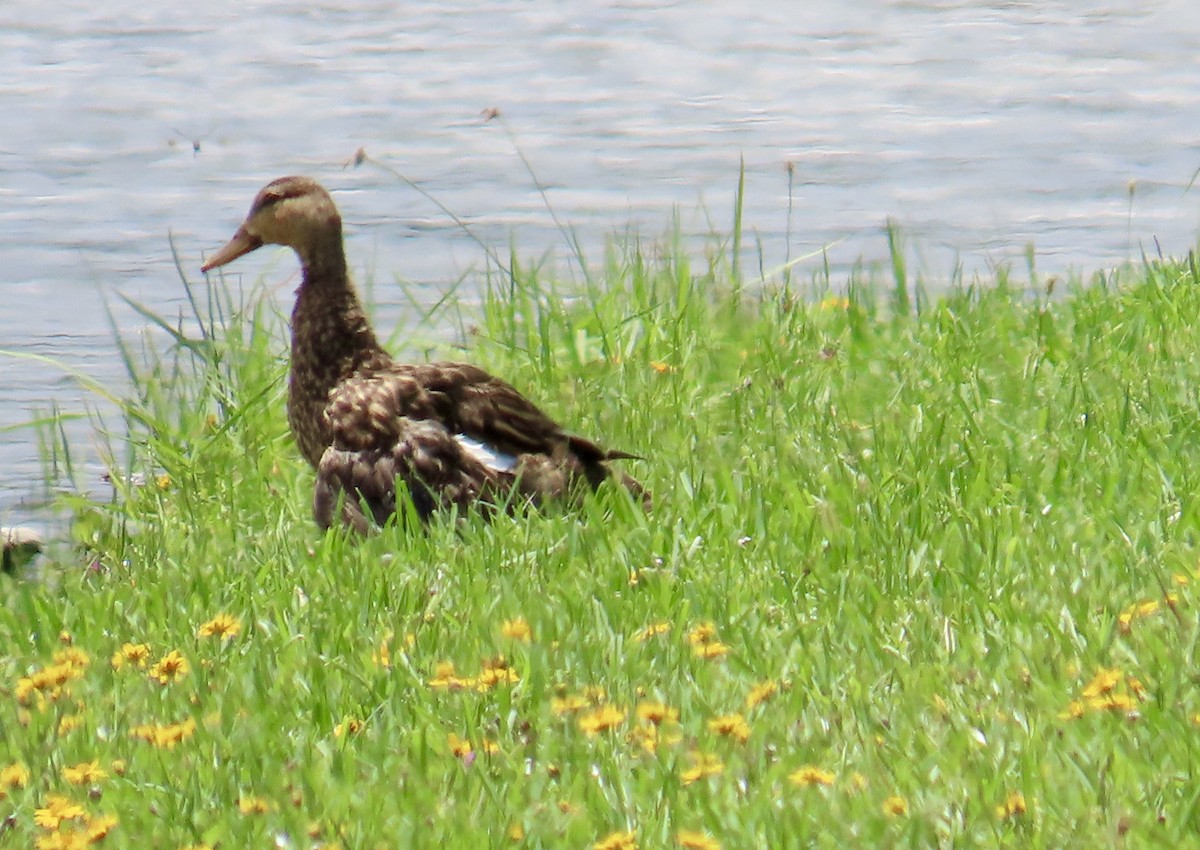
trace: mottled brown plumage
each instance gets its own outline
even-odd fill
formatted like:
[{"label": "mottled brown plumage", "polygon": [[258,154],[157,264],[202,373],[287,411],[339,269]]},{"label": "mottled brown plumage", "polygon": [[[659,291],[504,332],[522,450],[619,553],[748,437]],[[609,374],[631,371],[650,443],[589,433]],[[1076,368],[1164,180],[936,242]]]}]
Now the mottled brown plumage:
[{"label": "mottled brown plumage", "polygon": [[604,449],[592,441],[567,433],[509,384],[470,364],[448,362],[399,364],[379,345],[347,273],[340,216],[329,194],[307,177],[283,177],[265,186],[255,199],[248,216],[233,238],[201,267],[205,273],[267,243],[293,247],[304,269],[293,314],[287,418],[301,453],[317,471],[313,516],[324,529],[332,524],[340,503],[342,522],[360,531],[384,522],[397,510],[397,486],[408,491],[418,516],[425,520],[437,509],[478,506],[482,509],[563,498],[613,477],[648,507],[649,495],[634,478],[612,472],[606,462],[634,456]]}]

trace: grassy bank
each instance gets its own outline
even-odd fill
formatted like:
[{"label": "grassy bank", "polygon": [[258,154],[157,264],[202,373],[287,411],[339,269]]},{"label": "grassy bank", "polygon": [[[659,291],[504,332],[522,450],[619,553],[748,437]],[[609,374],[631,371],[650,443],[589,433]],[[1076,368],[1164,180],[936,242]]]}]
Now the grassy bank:
[{"label": "grassy bank", "polygon": [[721,261],[697,268],[669,249],[646,258],[634,248],[614,253],[589,296],[564,300],[533,271],[497,280],[466,352],[444,350],[496,370],[582,432],[647,458],[628,466],[655,491],[656,509],[646,516],[618,494],[600,494],[579,517],[554,514],[432,527],[423,535],[390,528],[363,542],[318,533],[310,519],[311,477],[289,440],[283,415],[284,323],[258,290],[195,290],[198,320],[177,330],[179,346],[159,356],[126,350],[139,390],[126,406],[137,447],[127,472],[146,476],[108,505],[75,504],[88,565],[51,566],[44,582],[5,582],[0,619],[0,818],[0,843],[54,847],[94,839],[109,847],[556,847],[1185,846],[1200,832],[1200,692],[1197,685],[1200,446],[1200,287],[1187,265],[1154,264],[1053,297],[1011,289],[1002,278],[973,291],[914,301],[852,281],[848,299],[781,290],[739,295]]}]

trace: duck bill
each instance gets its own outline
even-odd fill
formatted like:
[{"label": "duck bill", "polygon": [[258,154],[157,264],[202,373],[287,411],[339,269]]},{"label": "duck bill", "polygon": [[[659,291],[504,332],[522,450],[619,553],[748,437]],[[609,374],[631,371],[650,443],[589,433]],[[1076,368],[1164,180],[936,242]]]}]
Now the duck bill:
[{"label": "duck bill", "polygon": [[243,226],[238,230],[230,241],[220,249],[201,266],[201,271],[205,273],[213,269],[224,265],[256,249],[262,245],[261,239],[248,233]]}]

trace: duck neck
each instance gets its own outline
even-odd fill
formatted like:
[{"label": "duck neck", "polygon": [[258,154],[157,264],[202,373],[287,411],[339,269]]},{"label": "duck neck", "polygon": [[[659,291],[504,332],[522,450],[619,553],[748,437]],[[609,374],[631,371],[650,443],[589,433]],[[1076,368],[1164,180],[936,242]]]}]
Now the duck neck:
[{"label": "duck neck", "polygon": [[315,467],[330,439],[324,419],[324,410],[333,388],[357,372],[386,364],[390,359],[379,344],[346,271],[345,259],[340,250],[335,255],[319,262],[303,257],[303,278],[292,315],[292,337],[288,408],[289,420],[303,454]]}]

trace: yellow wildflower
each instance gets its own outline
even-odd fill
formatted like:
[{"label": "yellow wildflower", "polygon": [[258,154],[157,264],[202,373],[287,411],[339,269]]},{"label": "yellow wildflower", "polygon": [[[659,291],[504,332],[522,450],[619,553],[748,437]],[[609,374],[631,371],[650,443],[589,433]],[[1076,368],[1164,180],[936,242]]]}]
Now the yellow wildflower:
[{"label": "yellow wildflower", "polygon": [[517,842],[524,840],[526,834],[524,828],[518,823],[514,823],[507,829],[507,836],[510,841]]},{"label": "yellow wildflower", "polygon": [[635,833],[631,831],[624,832],[614,832],[602,839],[596,842],[592,846],[593,850],[637,850],[638,846]]},{"label": "yellow wildflower", "polygon": [[792,783],[800,787],[809,787],[818,785],[825,786],[832,785],[835,779],[835,774],[816,766],[805,766],[790,774],[789,779]]},{"label": "yellow wildflower", "polygon": [[661,621],[648,625],[641,629],[633,635],[634,642],[643,642],[655,636],[668,632],[671,628],[671,624],[665,621]]},{"label": "yellow wildflower", "polygon": [[197,633],[199,637],[217,637],[225,639],[230,639],[240,633],[242,625],[239,619],[227,613],[219,613],[211,619],[200,626]]},{"label": "yellow wildflower", "polygon": [[589,701],[581,695],[570,695],[563,697],[552,697],[551,702],[551,706],[552,710],[555,715],[561,715],[576,712],[588,707]]},{"label": "yellow wildflower", "polygon": [[52,657],[54,664],[66,665],[77,669],[82,670],[88,666],[91,660],[89,654],[83,650],[76,647],[70,647],[65,649],[59,650],[54,652]]},{"label": "yellow wildflower", "polygon": [[475,680],[475,686],[478,691],[483,692],[489,691],[498,685],[515,684],[521,680],[518,673],[507,665],[507,661],[502,657],[486,661],[479,675]]},{"label": "yellow wildflower", "polygon": [[126,775],[127,769],[127,764],[125,760],[121,759],[115,759],[110,764],[110,769],[114,775],[122,777]]},{"label": "yellow wildflower", "polygon": [[1088,699],[1110,692],[1118,685],[1122,677],[1121,670],[1114,668],[1100,668],[1082,692],[1082,696]]},{"label": "yellow wildflower", "polygon": [[850,305],[849,299],[843,296],[836,296],[830,295],[823,299],[818,306],[821,311],[837,310],[848,310]]},{"label": "yellow wildflower", "polygon": [[62,772],[65,780],[71,784],[78,785],[84,785],[96,783],[106,778],[107,774],[98,761],[94,760],[89,762],[84,762],[74,766],[64,768]]},{"label": "yellow wildflower", "polygon": [[58,830],[62,822],[82,819],[86,816],[83,807],[63,795],[51,794],[47,798],[45,807],[34,810],[34,820],[37,825],[48,830]]},{"label": "yellow wildflower", "polygon": [[612,705],[602,705],[581,716],[578,722],[579,726],[589,737],[612,729],[624,722],[626,715],[624,711]]},{"label": "yellow wildflower", "polygon": [[23,762],[14,762],[0,769],[0,800],[5,799],[7,791],[17,788],[26,788],[30,780],[30,772]]},{"label": "yellow wildflower", "polygon": [[710,754],[700,753],[694,753],[692,757],[695,763],[692,767],[684,770],[681,774],[681,780],[684,785],[689,785],[701,779],[722,774],[724,769],[723,763],[716,757]]},{"label": "yellow wildflower", "polygon": [[731,715],[721,716],[709,720],[708,725],[709,730],[719,735],[733,738],[743,744],[750,736],[750,728],[742,715],[738,714]]},{"label": "yellow wildflower", "polygon": [[663,362],[657,361],[651,361],[650,364],[651,368],[656,372],[660,374],[669,373],[676,371],[675,367]]},{"label": "yellow wildflower", "polygon": [[152,666],[149,672],[150,677],[163,686],[179,680],[189,672],[190,666],[186,658],[177,650],[173,649]]},{"label": "yellow wildflower", "polygon": [[380,642],[377,650],[372,653],[372,662],[385,670],[390,670],[392,667],[391,652],[390,644],[394,636],[394,632],[388,630]]},{"label": "yellow wildflower", "polygon": [[898,795],[891,795],[883,801],[882,808],[885,815],[896,817],[902,817],[907,815],[909,811],[908,803],[904,798]]},{"label": "yellow wildflower", "polygon": [[57,729],[58,735],[64,736],[83,724],[83,716],[77,713],[62,716],[59,721]]},{"label": "yellow wildflower", "polygon": [[113,829],[117,827],[119,821],[116,816],[107,814],[87,818],[85,833],[89,844],[98,843],[107,837]]},{"label": "yellow wildflower", "polygon": [[475,680],[471,678],[463,678],[456,675],[454,663],[450,662],[439,662],[435,667],[434,677],[427,682],[428,686],[433,689],[460,690],[475,687]]},{"label": "yellow wildflower", "polygon": [[1076,700],[1069,703],[1067,707],[1058,715],[1059,719],[1064,720],[1080,719],[1086,713],[1086,706],[1082,701]]},{"label": "yellow wildflower", "polygon": [[691,850],[720,850],[720,844],[704,832],[692,830],[680,830],[676,835],[676,843],[681,847]]},{"label": "yellow wildflower", "polygon": [[345,735],[353,736],[360,732],[365,726],[365,722],[358,718],[347,715],[340,724],[335,725],[334,732],[334,737],[339,738]]},{"label": "yellow wildflower", "polygon": [[714,624],[710,623],[705,623],[692,628],[688,635],[688,642],[694,646],[701,645],[712,642],[716,639],[716,629]]},{"label": "yellow wildflower", "polygon": [[81,829],[69,829],[62,831],[55,831],[38,837],[34,843],[35,850],[85,850],[89,844],[86,832]]},{"label": "yellow wildflower", "polygon": [[156,484],[159,489],[164,491],[169,489],[171,485],[171,479],[169,473],[162,473],[155,478]]},{"label": "yellow wildflower", "polygon": [[261,797],[251,795],[239,797],[238,802],[238,808],[242,815],[264,814],[271,810],[271,804],[265,799]]},{"label": "yellow wildflower", "polygon": [[751,710],[773,698],[778,692],[778,683],[773,680],[766,680],[755,685],[751,690],[746,699],[746,704],[747,710]]},{"label": "yellow wildflower", "polygon": [[514,640],[526,643],[530,643],[532,639],[532,631],[527,621],[522,616],[517,618],[505,621],[501,627],[501,633],[503,637]]},{"label": "yellow wildflower", "polygon": [[636,713],[641,720],[657,725],[677,722],[679,717],[679,711],[662,703],[648,702],[642,702],[637,706]]},{"label": "yellow wildflower", "polygon": [[722,657],[728,653],[728,646],[718,641],[714,641],[707,643],[694,645],[693,650],[694,654],[699,657],[705,659],[714,659]]},{"label": "yellow wildflower", "polygon": [[447,737],[447,742],[453,755],[457,758],[462,759],[469,757],[473,754],[473,749],[469,740],[454,733],[449,733]]},{"label": "yellow wildflower", "polygon": [[58,638],[61,644],[69,646],[74,644],[74,638],[71,632],[65,629],[61,629],[58,635]]},{"label": "yellow wildflower", "polygon": [[156,747],[170,749],[182,741],[190,739],[195,732],[196,724],[194,720],[190,718],[182,723],[163,725],[148,724],[136,727],[131,732],[132,737],[151,743]]},{"label": "yellow wildflower", "polygon": [[127,664],[143,669],[147,666],[151,648],[145,643],[137,643],[127,642],[111,656],[111,665],[115,670],[119,670]]},{"label": "yellow wildflower", "polygon": [[994,810],[996,817],[1000,819],[1007,819],[1017,817],[1025,814],[1027,810],[1026,802],[1022,793],[1017,790],[1008,794],[1004,802],[996,806]]},{"label": "yellow wildflower", "polygon": [[1088,700],[1088,707],[1097,710],[1103,710],[1121,713],[1130,713],[1136,711],[1136,703],[1129,695],[1121,693],[1107,693],[1102,696]]}]

